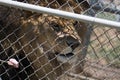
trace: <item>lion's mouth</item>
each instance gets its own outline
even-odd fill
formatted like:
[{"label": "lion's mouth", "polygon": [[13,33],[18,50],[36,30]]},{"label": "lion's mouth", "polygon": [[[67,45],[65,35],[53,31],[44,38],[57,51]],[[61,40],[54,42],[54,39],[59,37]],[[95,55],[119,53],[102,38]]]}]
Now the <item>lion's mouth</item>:
[{"label": "lion's mouth", "polygon": [[69,61],[73,58],[74,54],[72,53],[69,53],[65,54],[58,54],[57,56],[57,60],[60,62],[65,63]]}]

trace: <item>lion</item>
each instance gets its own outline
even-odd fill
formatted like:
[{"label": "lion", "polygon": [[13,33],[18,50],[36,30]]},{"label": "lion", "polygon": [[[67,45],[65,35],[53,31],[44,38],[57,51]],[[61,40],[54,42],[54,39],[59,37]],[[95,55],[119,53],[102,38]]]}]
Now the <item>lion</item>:
[{"label": "lion", "polygon": [[[10,9],[3,6],[0,6],[2,8],[2,12],[0,14],[1,22],[0,22],[2,33],[1,31],[1,35],[3,32],[4,34],[3,38],[0,39],[3,43],[1,43],[2,51],[4,52],[1,54],[9,54],[11,55],[6,55],[7,57],[3,60],[7,60],[11,57],[13,57],[17,59],[20,64],[19,68],[15,69],[10,67],[11,71],[8,72],[11,74],[15,72],[17,73],[13,75],[12,76],[7,74],[3,75],[1,73],[3,80],[11,78],[12,79],[20,79],[25,80],[23,79],[37,80],[41,79],[42,80],[55,80],[65,72],[70,71],[76,73],[81,73],[83,69],[83,65],[77,60],[78,58],[77,56],[80,54],[84,40],[87,29],[86,25],[84,23],[76,21],[70,19],[66,19],[59,17],[46,14],[38,13],[31,12],[17,9],[11,8]],[[36,4],[47,7],[64,10],[71,12],[72,12],[72,10],[66,5],[63,4],[66,3],[66,0],[55,0],[57,1],[51,0],[41,0]],[[76,2],[72,0],[68,0],[68,3],[74,8],[74,12],[79,14],[80,13],[88,8],[85,1],[81,6],[81,8],[77,6],[76,8],[77,4]],[[35,0],[25,0],[29,3],[35,4]],[[0,68],[1,69],[3,68],[2,63]],[[79,0],[79,3],[83,1],[84,0]],[[8,50],[3,51],[5,50],[4,49],[8,48]],[[23,1],[21,0],[17,0],[21,2]],[[77,65],[75,66],[73,68],[73,65]],[[12,70],[16,70],[14,71],[12,73]],[[80,63],[81,64],[76,64],[76,63]],[[5,15],[5,13],[9,13]],[[5,66],[9,66],[7,65],[5,64]],[[4,71],[1,72],[5,73]],[[9,76],[6,78],[4,77]],[[81,59],[82,61],[82,56]]]}]

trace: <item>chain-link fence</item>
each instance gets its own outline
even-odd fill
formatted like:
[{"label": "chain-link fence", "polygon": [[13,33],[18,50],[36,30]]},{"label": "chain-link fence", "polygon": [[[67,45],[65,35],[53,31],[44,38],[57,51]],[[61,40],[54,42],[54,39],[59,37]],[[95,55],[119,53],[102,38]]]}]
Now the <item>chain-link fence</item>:
[{"label": "chain-link fence", "polygon": [[[102,23],[96,24],[93,22],[86,21],[82,22],[76,20],[72,18],[66,18],[63,14],[61,17],[59,16],[48,14],[43,13],[44,11],[40,13],[29,11],[23,8],[14,7],[10,7],[12,3],[8,3],[10,4],[6,6],[3,4],[1,4],[0,9],[0,80],[119,80],[120,76],[120,31],[119,26],[115,27],[104,26]],[[120,4],[120,0],[16,0],[16,4],[18,2],[27,3],[31,4],[45,7],[49,9],[61,10],[76,14],[80,14],[94,17],[95,18],[99,18],[119,22],[120,19],[119,15],[120,13],[119,8]],[[7,0],[5,2],[9,1],[11,0]]]}]

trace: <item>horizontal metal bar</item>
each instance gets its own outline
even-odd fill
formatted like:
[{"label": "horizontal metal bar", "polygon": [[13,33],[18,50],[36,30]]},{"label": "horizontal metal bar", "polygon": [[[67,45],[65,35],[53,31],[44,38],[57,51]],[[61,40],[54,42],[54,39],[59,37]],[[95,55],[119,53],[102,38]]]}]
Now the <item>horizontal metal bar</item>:
[{"label": "horizontal metal bar", "polygon": [[49,8],[43,7],[36,5],[34,5],[26,3],[19,2],[15,1],[7,0],[0,0],[0,5],[2,5],[12,7],[21,9],[30,11],[35,12],[41,13],[45,13],[58,16],[65,18],[68,18],[76,20],[85,22],[89,23],[90,22],[95,24],[99,24],[107,26],[112,27],[120,28],[120,23],[118,22],[108,20],[97,18],[84,15],[77,14],[69,12],[67,12],[59,10]]}]

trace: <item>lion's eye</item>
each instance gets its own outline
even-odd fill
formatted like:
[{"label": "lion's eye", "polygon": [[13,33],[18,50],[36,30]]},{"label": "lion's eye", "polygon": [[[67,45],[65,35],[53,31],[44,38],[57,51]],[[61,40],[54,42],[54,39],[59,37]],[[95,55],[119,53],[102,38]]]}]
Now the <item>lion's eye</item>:
[{"label": "lion's eye", "polygon": [[54,31],[58,32],[62,31],[62,27],[58,24],[54,23],[51,23],[51,27],[55,30]]},{"label": "lion's eye", "polygon": [[58,32],[62,31],[61,30],[61,29],[58,24],[57,24],[53,26],[54,30]]}]

